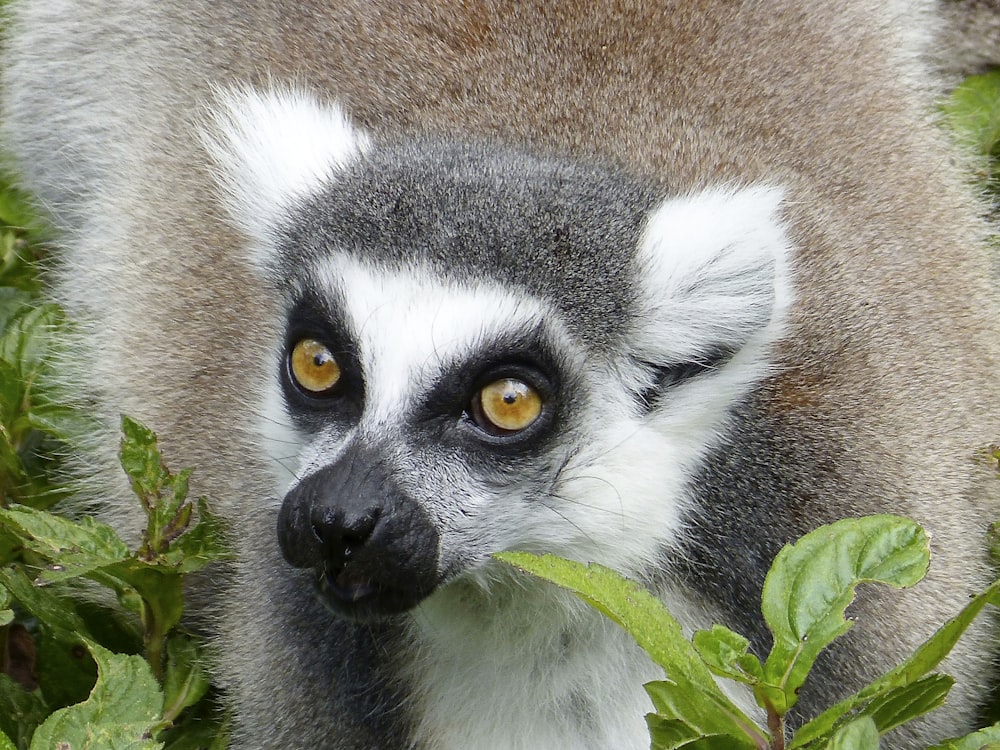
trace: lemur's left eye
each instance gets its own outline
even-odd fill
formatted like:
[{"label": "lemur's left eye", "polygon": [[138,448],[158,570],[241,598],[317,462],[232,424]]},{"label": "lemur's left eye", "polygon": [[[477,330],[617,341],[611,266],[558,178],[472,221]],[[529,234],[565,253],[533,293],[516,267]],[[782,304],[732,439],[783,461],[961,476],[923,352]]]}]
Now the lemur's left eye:
[{"label": "lemur's left eye", "polygon": [[543,410],[543,400],[539,392],[526,382],[515,378],[503,378],[490,383],[478,391],[472,401],[471,414],[474,420],[483,430],[498,436],[512,435],[526,429],[538,419]]},{"label": "lemur's left eye", "polygon": [[341,369],[331,350],[323,343],[314,339],[305,338],[297,342],[289,353],[288,370],[292,379],[298,387],[311,396],[324,396],[330,394],[341,379]]}]

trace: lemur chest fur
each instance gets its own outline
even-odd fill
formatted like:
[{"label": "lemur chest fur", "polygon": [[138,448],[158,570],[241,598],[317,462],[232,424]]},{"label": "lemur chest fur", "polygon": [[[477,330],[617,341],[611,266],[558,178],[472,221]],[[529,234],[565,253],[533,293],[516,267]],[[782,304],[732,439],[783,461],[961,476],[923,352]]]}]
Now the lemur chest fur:
[{"label": "lemur chest fur", "polygon": [[579,602],[551,587],[556,602],[521,592],[505,602],[502,595],[488,600],[477,584],[461,582],[438,593],[413,614],[412,635],[416,648],[408,669],[417,700],[414,746],[425,750],[538,750],[543,747],[576,750],[638,749],[650,746],[644,716],[652,707],[641,685],[664,674],[632,641],[625,632]]}]

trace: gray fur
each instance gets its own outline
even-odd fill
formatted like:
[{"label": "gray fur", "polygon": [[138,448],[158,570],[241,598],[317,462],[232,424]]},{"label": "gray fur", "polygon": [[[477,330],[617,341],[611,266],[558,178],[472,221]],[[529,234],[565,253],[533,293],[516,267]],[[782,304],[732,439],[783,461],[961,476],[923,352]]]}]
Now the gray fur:
[{"label": "gray fur", "polygon": [[[661,422],[733,367],[768,315],[755,319],[716,372],[698,372],[675,388],[657,376],[675,360],[639,335],[648,285],[636,248],[649,213],[661,200],[717,186],[775,185],[786,189],[781,216],[793,246],[793,304],[764,380],[753,380],[718,420],[681,492],[661,499],[680,508],[685,532],[658,551],[662,567],[630,570],[658,588],[691,627],[719,618],[767,645],[753,612],[763,571],[780,545],[825,521],[860,513],[893,512],[914,516],[932,533],[934,560],[928,579],[907,593],[868,591],[856,607],[857,626],[803,698],[804,711],[835,698],[901,658],[986,582],[985,527],[997,517],[999,484],[976,452],[998,437],[999,310],[979,204],[931,115],[940,73],[929,68],[935,30],[946,29],[931,2],[551,2],[215,2],[208,0],[22,0],[12,3],[2,126],[25,180],[65,233],[55,295],[83,322],[78,361],[69,378],[106,425],[85,465],[108,483],[104,515],[133,536],[140,521],[111,457],[118,412],[136,415],[158,431],[171,464],[196,466],[193,491],[208,494],[231,523],[239,561],[204,606],[217,631],[218,673],[236,710],[238,748],[457,748],[486,737],[496,749],[642,747],[620,714],[646,710],[639,683],[657,675],[616,629],[557,593],[512,580],[481,561],[489,550],[467,540],[515,529],[525,496],[574,503],[540,490],[560,469],[556,456],[581,451],[599,437],[594,371],[620,373],[608,390],[635,395],[636,421]],[[467,539],[438,573],[447,584],[410,614],[356,624],[331,616],[314,595],[311,572],[287,564],[275,534],[280,498],[260,426],[290,308],[301,291],[312,287],[332,319],[346,295],[316,268],[347,257],[383,271],[394,265],[466,287],[500,272],[469,248],[480,229],[508,254],[522,246],[534,263],[513,280],[514,295],[552,308],[532,339],[573,397],[560,407],[568,428],[518,458],[527,469],[517,486],[503,486],[517,458],[456,460],[473,452],[428,437],[430,428],[409,412],[393,432],[363,423],[356,440],[383,451],[378,468],[443,521],[438,531]],[[204,138],[222,87],[298,87],[342,106],[372,137],[375,149],[284,214],[262,276],[250,260],[250,232],[233,220]],[[969,729],[991,671],[991,629],[981,621],[946,665],[960,679],[945,708],[891,743],[909,749]],[[406,178],[424,219],[414,233],[390,227],[352,237],[363,211],[346,223],[340,210],[397,189]],[[302,468],[320,470],[355,428],[323,423],[287,426],[306,446]],[[518,703],[554,664],[577,682],[545,702]],[[475,521],[462,521],[463,499],[488,485],[496,502]],[[403,249],[458,236],[457,256],[404,257]],[[558,224],[579,235],[567,267],[559,243],[534,242]],[[428,363],[427,382],[452,381],[468,358]],[[453,704],[436,676],[462,673],[467,691]],[[524,739],[519,729],[561,726],[559,738]],[[497,179],[463,184],[463,169]],[[764,266],[759,278],[775,282],[779,271]]]}]

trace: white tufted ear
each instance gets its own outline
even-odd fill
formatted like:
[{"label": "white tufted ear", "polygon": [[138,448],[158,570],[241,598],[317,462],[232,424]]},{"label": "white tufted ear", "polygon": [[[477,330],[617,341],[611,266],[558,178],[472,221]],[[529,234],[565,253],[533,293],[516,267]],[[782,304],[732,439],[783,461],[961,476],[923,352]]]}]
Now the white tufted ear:
[{"label": "white tufted ear", "polygon": [[368,136],[354,128],[338,105],[321,103],[309,94],[291,90],[271,90],[263,92],[245,88],[220,91],[203,139],[204,143],[218,169],[217,175],[226,208],[239,228],[258,242],[253,259],[258,265],[265,266],[267,258],[261,257],[285,211],[297,201],[319,190],[342,168],[363,153],[369,145]]},{"label": "white tufted ear", "polygon": [[750,344],[767,345],[782,333],[784,316],[792,296],[789,268],[791,249],[779,216],[782,190],[765,187],[743,189],[712,189],[687,197],[666,200],[651,215],[639,253],[642,294],[639,323],[632,339],[635,358],[659,366],[711,361],[719,352],[735,353]]}]

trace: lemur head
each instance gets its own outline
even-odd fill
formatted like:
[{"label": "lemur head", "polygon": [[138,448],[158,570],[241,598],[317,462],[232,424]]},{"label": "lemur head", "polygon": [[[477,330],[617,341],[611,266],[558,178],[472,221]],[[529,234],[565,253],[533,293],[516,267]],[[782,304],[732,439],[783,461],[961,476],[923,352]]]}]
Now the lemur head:
[{"label": "lemur head", "polygon": [[[285,474],[277,537],[290,564],[314,570],[320,595],[333,610],[352,619],[385,616],[412,608],[438,588],[461,576],[488,576],[490,552],[521,549],[601,562],[629,573],[660,559],[682,532],[683,509],[694,501],[688,478],[725,427],[727,411],[772,370],[770,347],[780,335],[789,298],[788,243],[778,219],[780,194],[772,188],[718,189],[667,199],[657,184],[614,169],[490,146],[419,139],[382,143],[354,130],[338,109],[296,94],[230,93],[210,140],[232,217],[251,240],[253,261],[285,303],[285,335],[269,368],[277,414],[264,421],[284,467],[291,439],[298,463],[290,489]],[[291,425],[276,436],[274,422]]]}]

